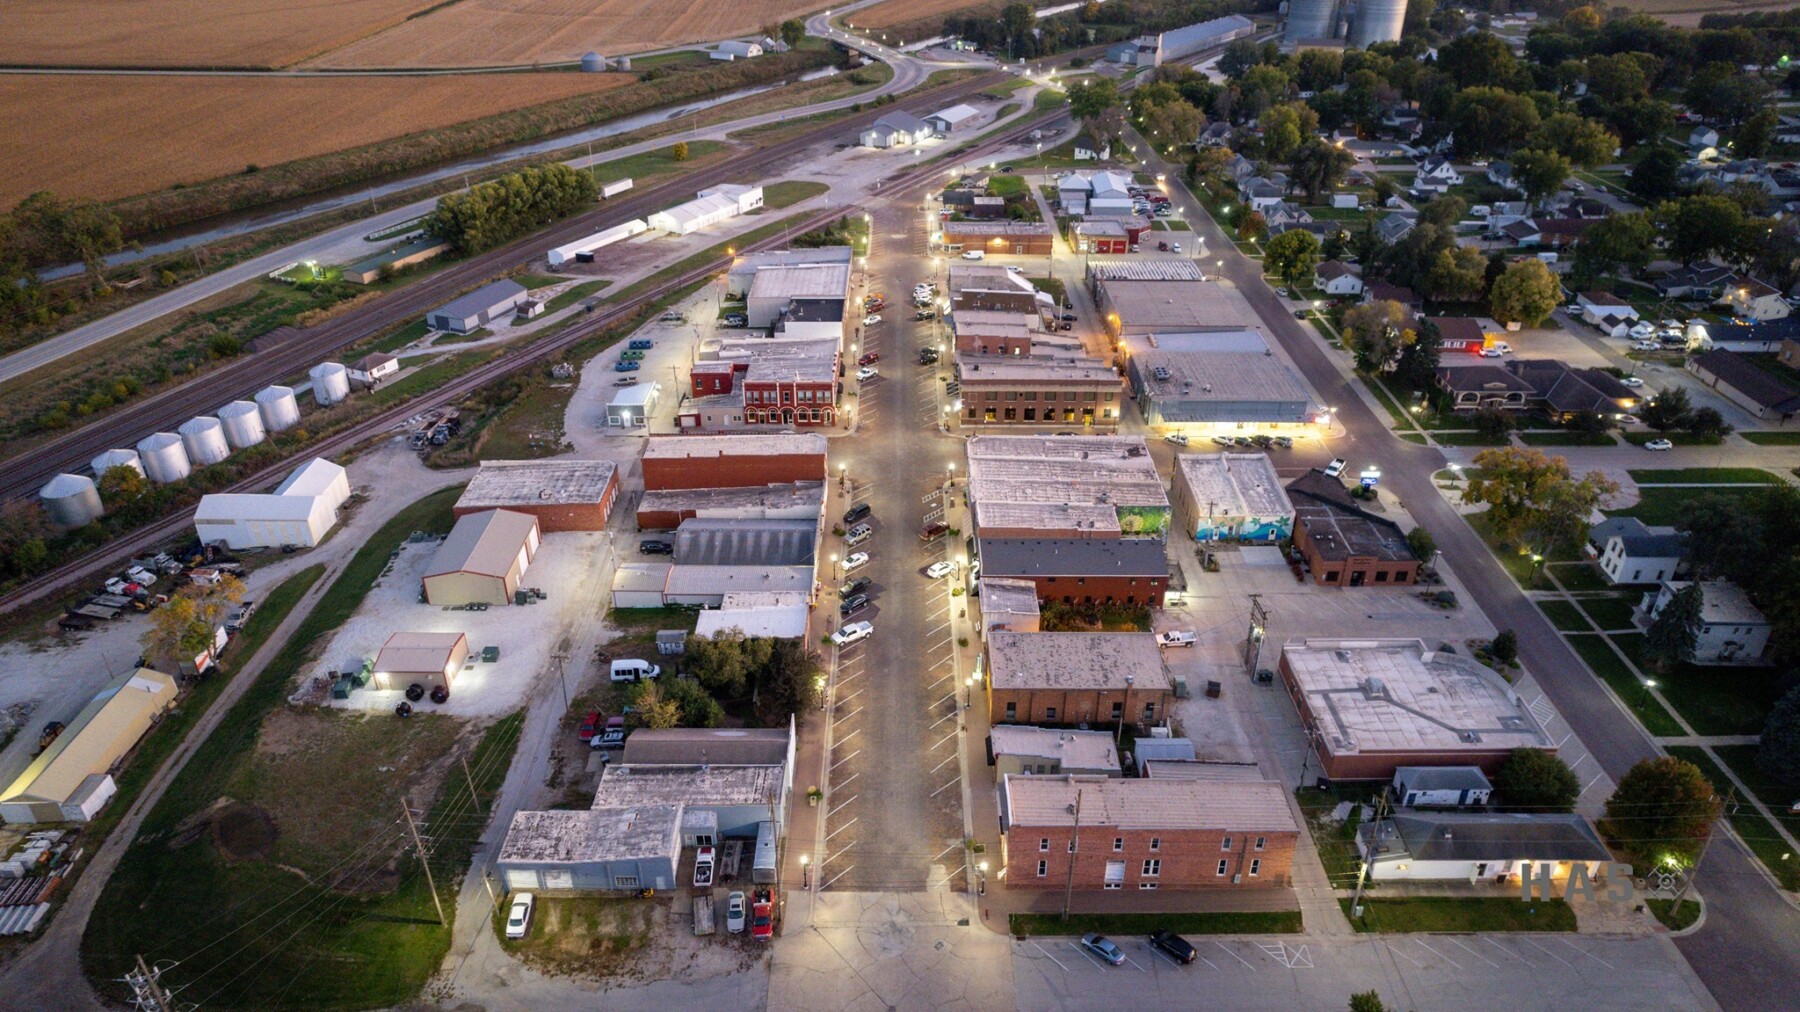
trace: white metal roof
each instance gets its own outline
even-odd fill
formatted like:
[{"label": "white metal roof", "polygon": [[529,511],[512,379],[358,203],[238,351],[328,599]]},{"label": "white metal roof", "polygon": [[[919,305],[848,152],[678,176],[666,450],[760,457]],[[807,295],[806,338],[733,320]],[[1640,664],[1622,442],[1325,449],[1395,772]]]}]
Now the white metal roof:
[{"label": "white metal roof", "polygon": [[506,576],[519,553],[537,528],[537,520],[533,515],[501,509],[468,514],[458,519],[450,534],[439,548],[423,578],[461,572],[500,577]]},{"label": "white metal roof", "polygon": [[295,470],[274,492],[279,496],[322,496],[330,494],[335,483],[340,479],[347,479],[347,473],[343,467],[323,458],[314,458]]}]

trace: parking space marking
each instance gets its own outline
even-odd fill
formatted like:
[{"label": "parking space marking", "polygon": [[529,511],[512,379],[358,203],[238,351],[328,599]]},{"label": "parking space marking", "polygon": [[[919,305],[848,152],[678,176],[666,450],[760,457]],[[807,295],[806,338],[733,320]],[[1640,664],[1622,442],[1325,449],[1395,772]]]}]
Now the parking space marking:
[{"label": "parking space marking", "polygon": [[960,783],[960,777],[953,779],[938,789],[932,792],[931,797],[935,797],[947,789]]},{"label": "parking space marking", "polygon": [[964,848],[967,844],[959,841],[948,846],[933,857],[932,861],[935,862],[939,860],[946,854],[954,850]]},{"label": "parking space marking", "polygon": [[931,724],[928,729],[933,728],[947,720],[956,717],[959,711],[953,710],[947,713]]},{"label": "parking space marking", "polygon": [[856,824],[860,818],[852,818],[849,822],[828,834],[825,838],[827,842],[833,837],[844,830]]},{"label": "parking space marking", "polygon": [[833,818],[846,807],[855,801],[860,795],[852,795],[834,808],[829,811],[827,817],[828,821]]},{"label": "parking space marking", "polygon": [[[858,696],[865,690],[859,687],[856,691],[845,696],[839,697],[835,702],[836,706],[840,706],[848,702]],[[845,718],[838,719],[847,719],[847,714]]]},{"label": "parking space marking", "polygon": [[1102,961],[1075,942],[1071,941],[1066,943],[1093,964],[1104,971],[1111,968]]},{"label": "parking space marking", "polygon": [[1053,962],[1057,964],[1064,972],[1068,972],[1068,966],[1064,964],[1052,954],[1035,941],[1030,943]]},{"label": "parking space marking", "polygon": [[948,742],[956,736],[955,731],[952,734],[948,735],[930,747],[927,751],[929,752],[933,752],[942,745]]},{"label": "parking space marking", "polygon": [[1214,944],[1229,954],[1253,972],[1255,971],[1255,967],[1233,950],[1222,943],[1214,939]]},{"label": "parking space marking", "polygon": [[932,705],[938,705],[947,702],[954,702],[955,693],[953,692],[935,701]]},{"label": "parking space marking", "polygon": [[1258,942],[1258,946],[1267,957],[1290,969],[1314,968],[1307,946],[1290,949],[1285,942],[1267,943]]},{"label": "parking space marking", "polygon": [[1533,939],[1525,938],[1524,941],[1572,969],[1575,965],[1539,944]]},{"label": "parking space marking", "polygon": [[1594,960],[1609,969],[1614,969],[1613,966],[1594,954],[1576,945],[1566,939],[1560,939],[1567,946]]},{"label": "parking space marking", "polygon": [[1430,946],[1422,940],[1418,939],[1413,939],[1417,944],[1448,962],[1453,966],[1460,970],[1463,966],[1450,957]]},{"label": "parking space marking", "polygon": [[1498,949],[1503,953],[1528,965],[1534,965],[1520,954],[1500,944],[1490,936],[1480,936],[1491,945]]},{"label": "parking space marking", "polygon": [[935,773],[944,766],[954,761],[958,758],[958,754],[954,753],[948,757],[936,766],[932,768],[931,772]]},{"label": "parking space marking", "polygon": [[1391,954],[1395,954],[1407,959],[1411,963],[1416,966],[1422,968],[1423,964],[1409,955],[1402,951],[1392,942],[1383,943]]},{"label": "parking space marking", "polygon": [[854,772],[850,776],[840,783],[833,785],[835,790],[840,790],[847,786],[850,782],[854,781],[860,774],[860,772]]},{"label": "parking space marking", "polygon": [[827,889],[855,868],[855,865],[850,865],[819,887],[820,891]]},{"label": "parking space marking", "polygon": [[860,706],[851,711],[836,718],[837,719],[843,721],[847,721],[863,710]]},{"label": "parking space marking", "polygon": [[[860,732],[860,728],[852,729],[852,730],[837,740],[840,745],[844,740],[845,741],[850,737]],[[834,736],[835,734],[835,725],[834,727]]]},{"label": "parking space marking", "polygon": [[859,749],[839,760],[831,766],[831,770],[835,770],[839,766],[860,754],[863,750]]},{"label": "parking space marking", "polygon": [[1452,936],[1449,941],[1454,944],[1463,949],[1470,954],[1496,968],[1500,965],[1491,960],[1465,945]]}]

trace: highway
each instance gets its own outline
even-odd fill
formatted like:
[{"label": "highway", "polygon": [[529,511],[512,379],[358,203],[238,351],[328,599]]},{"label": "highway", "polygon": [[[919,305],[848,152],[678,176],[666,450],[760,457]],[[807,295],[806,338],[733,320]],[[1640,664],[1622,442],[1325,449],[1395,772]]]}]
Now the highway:
[{"label": "highway", "polygon": [[[1632,717],[1617,704],[1434,485],[1432,475],[1447,465],[1439,450],[1397,439],[1382,416],[1370,409],[1316,335],[1294,318],[1290,309],[1264,281],[1260,262],[1244,256],[1182,183],[1183,168],[1151,155],[1150,164],[1167,174],[1171,193],[1185,218],[1223,264],[1223,275],[1235,283],[1326,405],[1333,405],[1346,435],[1333,443],[1334,452],[1354,469],[1373,462],[1382,468],[1384,487],[1427,529],[1477,604],[1497,628],[1516,631],[1521,660],[1605,771],[1616,781],[1636,763],[1663,754]],[[1675,943],[1721,1005],[1726,1009],[1790,1007],[1792,982],[1800,980],[1800,914],[1776,888],[1753,858],[1733,840],[1723,839],[1709,850],[1694,882],[1706,900],[1707,920],[1702,930]],[[1135,148],[1149,153],[1152,147],[1138,137]]]}]

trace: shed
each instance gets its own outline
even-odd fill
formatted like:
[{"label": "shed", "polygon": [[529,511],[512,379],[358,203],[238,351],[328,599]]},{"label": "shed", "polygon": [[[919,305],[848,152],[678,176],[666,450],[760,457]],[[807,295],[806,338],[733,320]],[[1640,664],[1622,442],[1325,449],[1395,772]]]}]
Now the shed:
[{"label": "shed", "polygon": [[1141,737],[1135,740],[1133,758],[1136,764],[1139,776],[1145,775],[1145,763],[1154,760],[1177,760],[1188,761],[1195,760],[1197,756],[1195,746],[1191,739],[1170,737],[1166,738],[1152,737]]},{"label": "shed", "polygon": [[435,606],[454,606],[476,603],[503,605],[511,603],[524,574],[536,554],[541,537],[536,518],[528,514],[498,509],[461,516],[439,549],[422,579],[426,601]]},{"label": "shed", "polygon": [[1395,788],[1398,804],[1407,807],[1464,807],[1485,805],[1491,796],[1492,785],[1478,766],[1455,766],[1437,767],[1403,766],[1396,769],[1392,782]]},{"label": "shed", "polygon": [[510,280],[501,280],[482,287],[428,313],[425,318],[427,326],[437,330],[455,333],[470,333],[497,319],[509,318],[526,298],[527,290],[517,282]]},{"label": "shed", "polygon": [[957,104],[929,115],[924,120],[937,134],[947,135],[959,130],[966,130],[980,115],[979,111],[966,104]]},{"label": "shed", "polygon": [[223,542],[232,549],[294,545],[309,547],[317,545],[337,522],[340,507],[349,497],[347,473],[340,465],[317,457],[297,469],[271,494],[237,493],[208,494],[199,501],[194,518],[196,534],[203,543]]},{"label": "shed", "polygon": [[390,354],[376,352],[366,356],[350,365],[348,371],[351,380],[372,388],[399,371],[400,363],[398,358]]},{"label": "shed", "polygon": [[606,410],[608,425],[624,428],[647,428],[652,414],[657,410],[661,386],[655,382],[641,382],[621,389],[613,398]]},{"label": "shed", "polygon": [[418,683],[427,689],[441,687],[448,690],[456,674],[461,670],[469,655],[467,637],[461,633],[398,632],[391,635],[378,653],[373,670],[374,688],[381,690],[399,690]]},{"label": "shed", "polygon": [[90,701],[68,725],[60,736],[30,763],[0,796],[0,817],[10,824],[90,820],[116,791],[110,773],[175,700],[178,689],[173,677],[148,668],[139,668],[113,681]]}]

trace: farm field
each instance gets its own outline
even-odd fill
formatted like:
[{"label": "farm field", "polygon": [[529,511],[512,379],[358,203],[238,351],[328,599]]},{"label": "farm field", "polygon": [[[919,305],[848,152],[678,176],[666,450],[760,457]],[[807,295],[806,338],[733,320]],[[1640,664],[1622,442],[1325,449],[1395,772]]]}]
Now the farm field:
[{"label": "farm field", "polygon": [[278,67],[288,65],[397,24],[438,2],[430,0],[249,0],[7,0],[4,31],[0,31],[0,62],[10,65],[83,66]]},{"label": "farm field", "polygon": [[1701,19],[1709,14],[1744,13],[1788,9],[1792,3],[1771,3],[1764,0],[1747,0],[1741,3],[1730,0],[1618,0],[1616,5],[1634,12],[1648,14],[1676,27],[1693,28],[1698,26]]},{"label": "farm field", "polygon": [[328,78],[140,77],[39,75],[0,75],[0,121],[9,124],[9,144],[0,147],[0,206],[10,206],[35,190],[50,189],[62,197],[107,200],[242,172],[251,164],[270,166],[567,98],[610,90],[636,81],[630,74],[523,73],[475,76]]},{"label": "farm field", "polygon": [[463,0],[345,46],[309,62],[311,67],[332,68],[501,66],[574,61],[592,49],[609,57],[679,44],[713,41],[761,31],[765,27],[821,8],[822,0],[748,0],[736,3],[703,3],[692,0],[675,10],[660,0]]},{"label": "farm field", "polygon": [[848,20],[858,28],[881,29],[934,16],[944,16],[970,8],[988,6],[993,0],[889,0],[849,15]]}]

